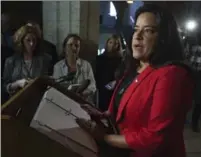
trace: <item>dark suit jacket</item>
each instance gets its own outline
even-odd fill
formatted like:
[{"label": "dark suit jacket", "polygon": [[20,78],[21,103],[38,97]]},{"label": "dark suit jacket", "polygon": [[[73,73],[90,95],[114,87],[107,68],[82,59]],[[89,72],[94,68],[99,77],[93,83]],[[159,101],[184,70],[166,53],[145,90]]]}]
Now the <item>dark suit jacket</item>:
[{"label": "dark suit jacket", "polygon": [[41,52],[42,52],[46,53],[50,55],[52,59],[51,61],[51,65],[49,70],[52,75],[53,72],[53,68],[56,63],[57,63],[59,58],[58,59],[57,49],[56,51],[56,46],[50,42],[46,40],[43,40],[42,44],[42,48],[43,48]]},{"label": "dark suit jacket", "polygon": [[56,46],[50,42],[46,40],[43,40],[44,51],[42,51],[48,54],[52,57],[52,63],[55,64],[58,60],[58,56],[56,48]]},{"label": "dark suit jacket", "polygon": [[[183,131],[184,127],[185,117],[187,113],[191,107],[192,101],[192,93],[194,85],[191,77],[188,71],[182,67],[177,66],[173,65],[167,65],[156,70],[151,67],[147,67],[142,73],[138,75],[135,79],[125,91],[120,102],[117,114],[116,121],[118,124],[121,134],[125,136],[126,141],[131,149],[134,150],[133,157],[185,157],[185,151],[183,135]],[[115,97],[115,93],[119,85],[114,92],[110,105],[109,110],[113,114],[113,104]]]},{"label": "dark suit jacket", "polygon": [[108,90],[105,86],[111,81],[115,80],[115,72],[118,66],[120,65],[121,61],[121,57],[109,57],[103,54],[104,55],[97,56],[96,59],[96,68],[95,77],[98,90],[99,96],[99,100],[98,105],[99,103],[99,108],[103,111],[107,110],[108,106],[109,103],[113,92],[113,90]]},{"label": "dark suit jacket", "polygon": [[[14,55],[6,59],[5,64],[4,72],[3,77],[4,83],[4,87],[5,89],[9,82],[10,83],[11,83],[17,80],[25,78],[22,73],[22,69],[23,63],[22,65],[23,59],[20,55],[16,54],[14,54]],[[48,75],[49,73],[49,69],[51,62],[51,57],[47,54],[42,54],[44,55],[34,56],[32,63],[32,69],[31,78],[35,78],[40,76],[43,75]]]}]

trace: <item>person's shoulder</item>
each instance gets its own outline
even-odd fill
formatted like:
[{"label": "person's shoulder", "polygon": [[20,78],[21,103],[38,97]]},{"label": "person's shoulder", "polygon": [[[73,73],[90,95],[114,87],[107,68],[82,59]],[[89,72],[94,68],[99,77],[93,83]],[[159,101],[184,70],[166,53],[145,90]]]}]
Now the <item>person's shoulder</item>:
[{"label": "person's shoulder", "polygon": [[54,66],[59,67],[57,66],[61,66],[65,63],[65,59],[63,59],[57,62],[56,63]]},{"label": "person's shoulder", "polygon": [[89,61],[88,61],[84,59],[79,58],[79,62],[82,64],[90,64]]},{"label": "person's shoulder", "polygon": [[38,57],[41,57],[45,60],[50,62],[52,59],[52,57],[47,53],[44,53]]},{"label": "person's shoulder", "polygon": [[193,73],[191,69],[188,65],[183,62],[171,62],[169,63],[168,63],[164,65],[159,68],[157,68],[155,72],[158,75],[156,76],[162,77],[166,76],[179,77],[187,76],[187,75],[192,77],[192,75]]},{"label": "person's shoulder", "polygon": [[21,58],[18,54],[14,54],[6,58],[6,62],[9,63],[11,63],[18,59],[22,59]]},{"label": "person's shoulder", "polygon": [[5,61],[6,64],[9,64],[13,62],[14,60],[14,56],[9,56],[11,57],[7,57]]}]

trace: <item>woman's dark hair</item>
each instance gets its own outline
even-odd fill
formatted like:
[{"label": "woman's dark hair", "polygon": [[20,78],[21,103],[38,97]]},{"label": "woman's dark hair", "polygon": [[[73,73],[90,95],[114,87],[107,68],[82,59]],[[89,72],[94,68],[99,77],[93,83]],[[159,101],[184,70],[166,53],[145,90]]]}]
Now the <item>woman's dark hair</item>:
[{"label": "woman's dark hair", "polygon": [[[158,42],[154,51],[151,55],[149,60],[150,64],[154,67],[159,67],[169,62],[176,61],[182,61],[183,59],[183,50],[179,34],[177,25],[173,15],[164,8],[162,8],[156,5],[150,4],[145,4],[136,11],[135,19],[135,23],[136,22],[139,16],[143,13],[147,12],[152,13],[156,16],[158,23],[158,31],[159,35]],[[127,71],[135,71],[136,69],[139,65],[139,61],[133,58],[133,57],[129,57],[124,61],[127,66],[126,72]]]},{"label": "woman's dark hair", "polygon": [[75,34],[71,33],[73,34],[68,34],[66,38],[64,40],[62,46],[62,52],[61,56],[62,58],[65,57],[65,48],[67,43],[70,38],[75,38],[73,39],[77,40],[81,42],[81,37],[79,35]]}]

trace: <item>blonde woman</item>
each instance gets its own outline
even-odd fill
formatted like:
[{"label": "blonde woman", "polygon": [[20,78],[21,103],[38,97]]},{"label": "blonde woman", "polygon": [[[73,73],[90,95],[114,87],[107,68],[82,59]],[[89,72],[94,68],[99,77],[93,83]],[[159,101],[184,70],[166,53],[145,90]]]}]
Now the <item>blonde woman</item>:
[{"label": "blonde woman", "polygon": [[4,82],[4,87],[9,94],[12,94],[19,90],[17,89],[23,88],[29,81],[27,80],[33,79],[39,76],[43,75],[47,75],[50,66],[51,58],[50,56],[41,52],[40,51],[40,41],[37,30],[33,27],[30,25],[25,25],[18,29],[14,35],[15,54],[5,60],[5,67],[3,77]]}]

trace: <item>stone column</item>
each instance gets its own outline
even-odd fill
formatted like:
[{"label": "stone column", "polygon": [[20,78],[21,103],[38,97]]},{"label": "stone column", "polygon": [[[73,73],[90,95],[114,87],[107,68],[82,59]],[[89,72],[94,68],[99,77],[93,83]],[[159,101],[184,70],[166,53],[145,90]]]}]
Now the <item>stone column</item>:
[{"label": "stone column", "polygon": [[[45,39],[53,43],[57,46],[57,50],[59,54],[61,53],[63,40],[70,33],[76,33],[81,36],[84,40],[82,47],[81,57],[86,59],[88,60],[92,60],[96,56],[98,47],[94,46],[94,45],[98,45],[99,35],[99,14],[100,16],[99,8],[100,2],[96,1],[57,1],[53,2],[47,1],[43,1],[43,29],[44,39]],[[96,51],[94,52],[91,51]]]},{"label": "stone column", "polygon": [[96,1],[80,1],[81,6],[80,9],[80,35],[84,40],[82,46],[82,50],[80,55],[81,57],[90,61],[93,61],[95,58],[98,52],[99,37],[100,31],[99,29],[100,23],[99,19],[100,15],[100,2]]}]

